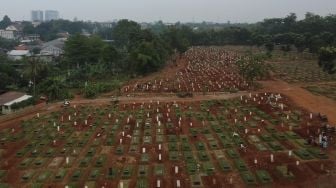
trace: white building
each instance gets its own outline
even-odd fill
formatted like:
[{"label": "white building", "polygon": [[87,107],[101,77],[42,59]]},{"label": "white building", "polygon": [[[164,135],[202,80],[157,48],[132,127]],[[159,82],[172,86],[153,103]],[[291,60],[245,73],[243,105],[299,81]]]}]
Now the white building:
[{"label": "white building", "polygon": [[43,11],[41,10],[34,10],[32,11],[31,12],[31,21],[36,22],[43,22],[44,18],[43,20]]},{"label": "white building", "polygon": [[19,32],[18,28],[13,25],[8,26],[5,30],[0,30],[0,37],[11,40],[14,40],[19,38]]},{"label": "white building", "polygon": [[15,40],[16,38],[16,36],[15,31],[0,30],[0,37],[10,40]]},{"label": "white building", "polygon": [[45,13],[45,21],[58,20],[59,18],[59,12],[54,10],[46,10]]},{"label": "white building", "polygon": [[33,97],[29,95],[24,94],[26,93],[14,92],[8,92],[1,95],[0,94],[0,99],[1,113],[4,114],[9,114],[13,112],[12,105],[16,103],[20,103],[21,102],[29,99]]},{"label": "white building", "polygon": [[9,51],[7,54],[8,58],[14,60],[20,60],[24,57],[28,57],[32,55],[31,54],[29,50],[11,50],[13,51]]}]

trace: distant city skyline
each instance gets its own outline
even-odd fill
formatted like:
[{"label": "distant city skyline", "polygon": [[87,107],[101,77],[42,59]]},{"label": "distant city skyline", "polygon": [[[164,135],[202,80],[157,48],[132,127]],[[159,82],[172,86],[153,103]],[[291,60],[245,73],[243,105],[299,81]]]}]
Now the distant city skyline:
[{"label": "distant city skyline", "polygon": [[63,0],[2,0],[0,11],[0,16],[8,15],[13,20],[31,20],[31,10],[56,10],[60,12],[59,18],[72,20],[77,17],[78,20],[105,21],[112,21],[118,19],[128,19],[140,22],[149,22],[161,20],[165,22],[198,22],[207,21],[223,23],[230,21],[232,23],[249,23],[261,21],[265,18],[284,17],[292,12],[297,14],[299,19],[303,19],[305,12],[312,12],[324,16],[331,14],[336,14],[336,0],[325,0],[321,1],[317,0],[246,0],[155,0],[101,0],[97,1],[89,0],[79,0],[75,1]]}]

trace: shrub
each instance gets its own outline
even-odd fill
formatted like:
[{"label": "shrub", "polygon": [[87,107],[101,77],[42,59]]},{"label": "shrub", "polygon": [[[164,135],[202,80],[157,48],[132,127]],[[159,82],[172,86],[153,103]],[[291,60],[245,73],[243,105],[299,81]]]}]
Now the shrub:
[{"label": "shrub", "polygon": [[17,110],[31,105],[35,105],[36,103],[36,98],[32,97],[24,101],[18,102],[20,103],[15,103],[11,105],[11,109],[13,110]]}]

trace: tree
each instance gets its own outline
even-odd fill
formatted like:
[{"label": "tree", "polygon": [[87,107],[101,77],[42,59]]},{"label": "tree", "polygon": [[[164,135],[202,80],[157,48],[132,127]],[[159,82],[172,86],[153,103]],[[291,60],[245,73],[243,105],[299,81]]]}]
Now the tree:
[{"label": "tree", "polygon": [[179,28],[175,26],[171,26],[166,32],[165,31],[162,35],[164,38],[167,44],[168,44],[174,49],[181,53],[185,52],[188,48],[190,46],[191,40],[186,36],[191,36],[191,32],[190,28],[186,27]]},{"label": "tree", "polygon": [[258,47],[262,46],[264,44],[265,40],[263,36],[258,34],[254,34],[252,37],[252,43],[256,45]]},{"label": "tree", "polygon": [[45,79],[43,82],[39,84],[39,90],[44,94],[47,96],[49,101],[60,100],[68,99],[72,97],[71,93],[69,91],[66,86],[65,79],[61,77],[52,77]]},{"label": "tree", "polygon": [[101,56],[100,58],[101,60],[105,65],[107,69],[108,70],[113,73],[115,72],[117,68],[121,69],[122,67],[121,63],[120,65],[120,60],[121,56],[115,47],[111,45],[105,45],[102,50],[101,52]]},{"label": "tree", "polygon": [[33,94],[36,95],[36,85],[42,81],[43,80],[47,78],[50,72],[50,68],[49,65],[36,59],[33,57],[29,59],[24,59],[24,61],[28,61],[25,66],[22,73],[24,78],[30,83],[32,84]]},{"label": "tree", "polygon": [[1,64],[0,62],[0,90],[5,91],[6,91],[8,87],[15,85],[15,86],[19,86],[21,83],[22,82],[21,77],[18,71],[14,68],[8,63],[6,63],[2,62]]},{"label": "tree", "polygon": [[131,52],[130,56],[132,64],[135,68],[135,71],[139,74],[147,74],[154,71],[158,70],[159,66],[160,68],[164,62],[161,60],[159,55],[157,51],[154,46],[154,42],[141,42],[138,47]]},{"label": "tree", "polygon": [[254,55],[256,56],[248,56],[236,62],[238,67],[239,72],[246,80],[252,84],[253,84],[256,79],[259,79],[264,77],[268,75],[268,65],[267,67],[265,63],[264,64],[263,57],[261,56]]},{"label": "tree", "polygon": [[[87,58],[86,63],[93,64],[99,63],[98,62],[100,58],[101,54],[101,53],[105,45],[105,44],[99,36],[94,35],[88,38],[87,37],[86,43],[85,45],[88,51],[86,53]],[[85,53],[85,51],[82,52]]]},{"label": "tree", "polygon": [[131,35],[134,35],[140,33],[141,29],[141,27],[138,23],[124,19],[125,20],[120,20],[117,24],[113,29],[112,33],[112,37],[114,41],[117,46],[125,47],[129,47],[131,40]]},{"label": "tree", "polygon": [[328,74],[332,74],[336,73],[336,48],[334,47],[321,47],[319,51],[319,62],[318,62],[320,67],[322,67],[323,71],[330,73]]},{"label": "tree", "polygon": [[64,52],[65,52],[64,56],[66,61],[70,67],[81,67],[79,66],[85,63],[88,62],[89,57],[88,59],[89,48],[87,40],[88,40],[87,37],[84,36],[79,34],[76,34],[68,39],[65,43]]},{"label": "tree", "polygon": [[10,50],[14,48],[18,43],[18,42],[14,40],[10,40],[6,39],[0,37],[0,50],[2,49],[6,50]]},{"label": "tree", "polygon": [[6,15],[2,18],[4,19],[0,22],[0,29],[5,29],[9,26],[10,26],[12,22],[11,22],[10,18]]},{"label": "tree", "polygon": [[33,54],[35,55],[40,53],[41,49],[40,47],[34,47],[32,50]]},{"label": "tree", "polygon": [[296,34],[294,38],[294,45],[296,48],[298,52],[302,53],[305,49],[306,45],[305,47],[305,36],[300,34]]},{"label": "tree", "polygon": [[32,23],[30,22],[24,21],[26,22],[22,22],[23,27],[22,32],[26,34],[35,34],[35,32],[36,32],[34,27]]}]

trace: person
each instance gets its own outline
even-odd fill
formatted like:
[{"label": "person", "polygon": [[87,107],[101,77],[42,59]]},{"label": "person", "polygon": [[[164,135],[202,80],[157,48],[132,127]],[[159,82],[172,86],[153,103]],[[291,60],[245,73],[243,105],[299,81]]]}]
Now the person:
[{"label": "person", "polygon": [[323,148],[327,148],[328,144],[328,139],[326,135],[324,135],[322,139],[322,146]]}]

